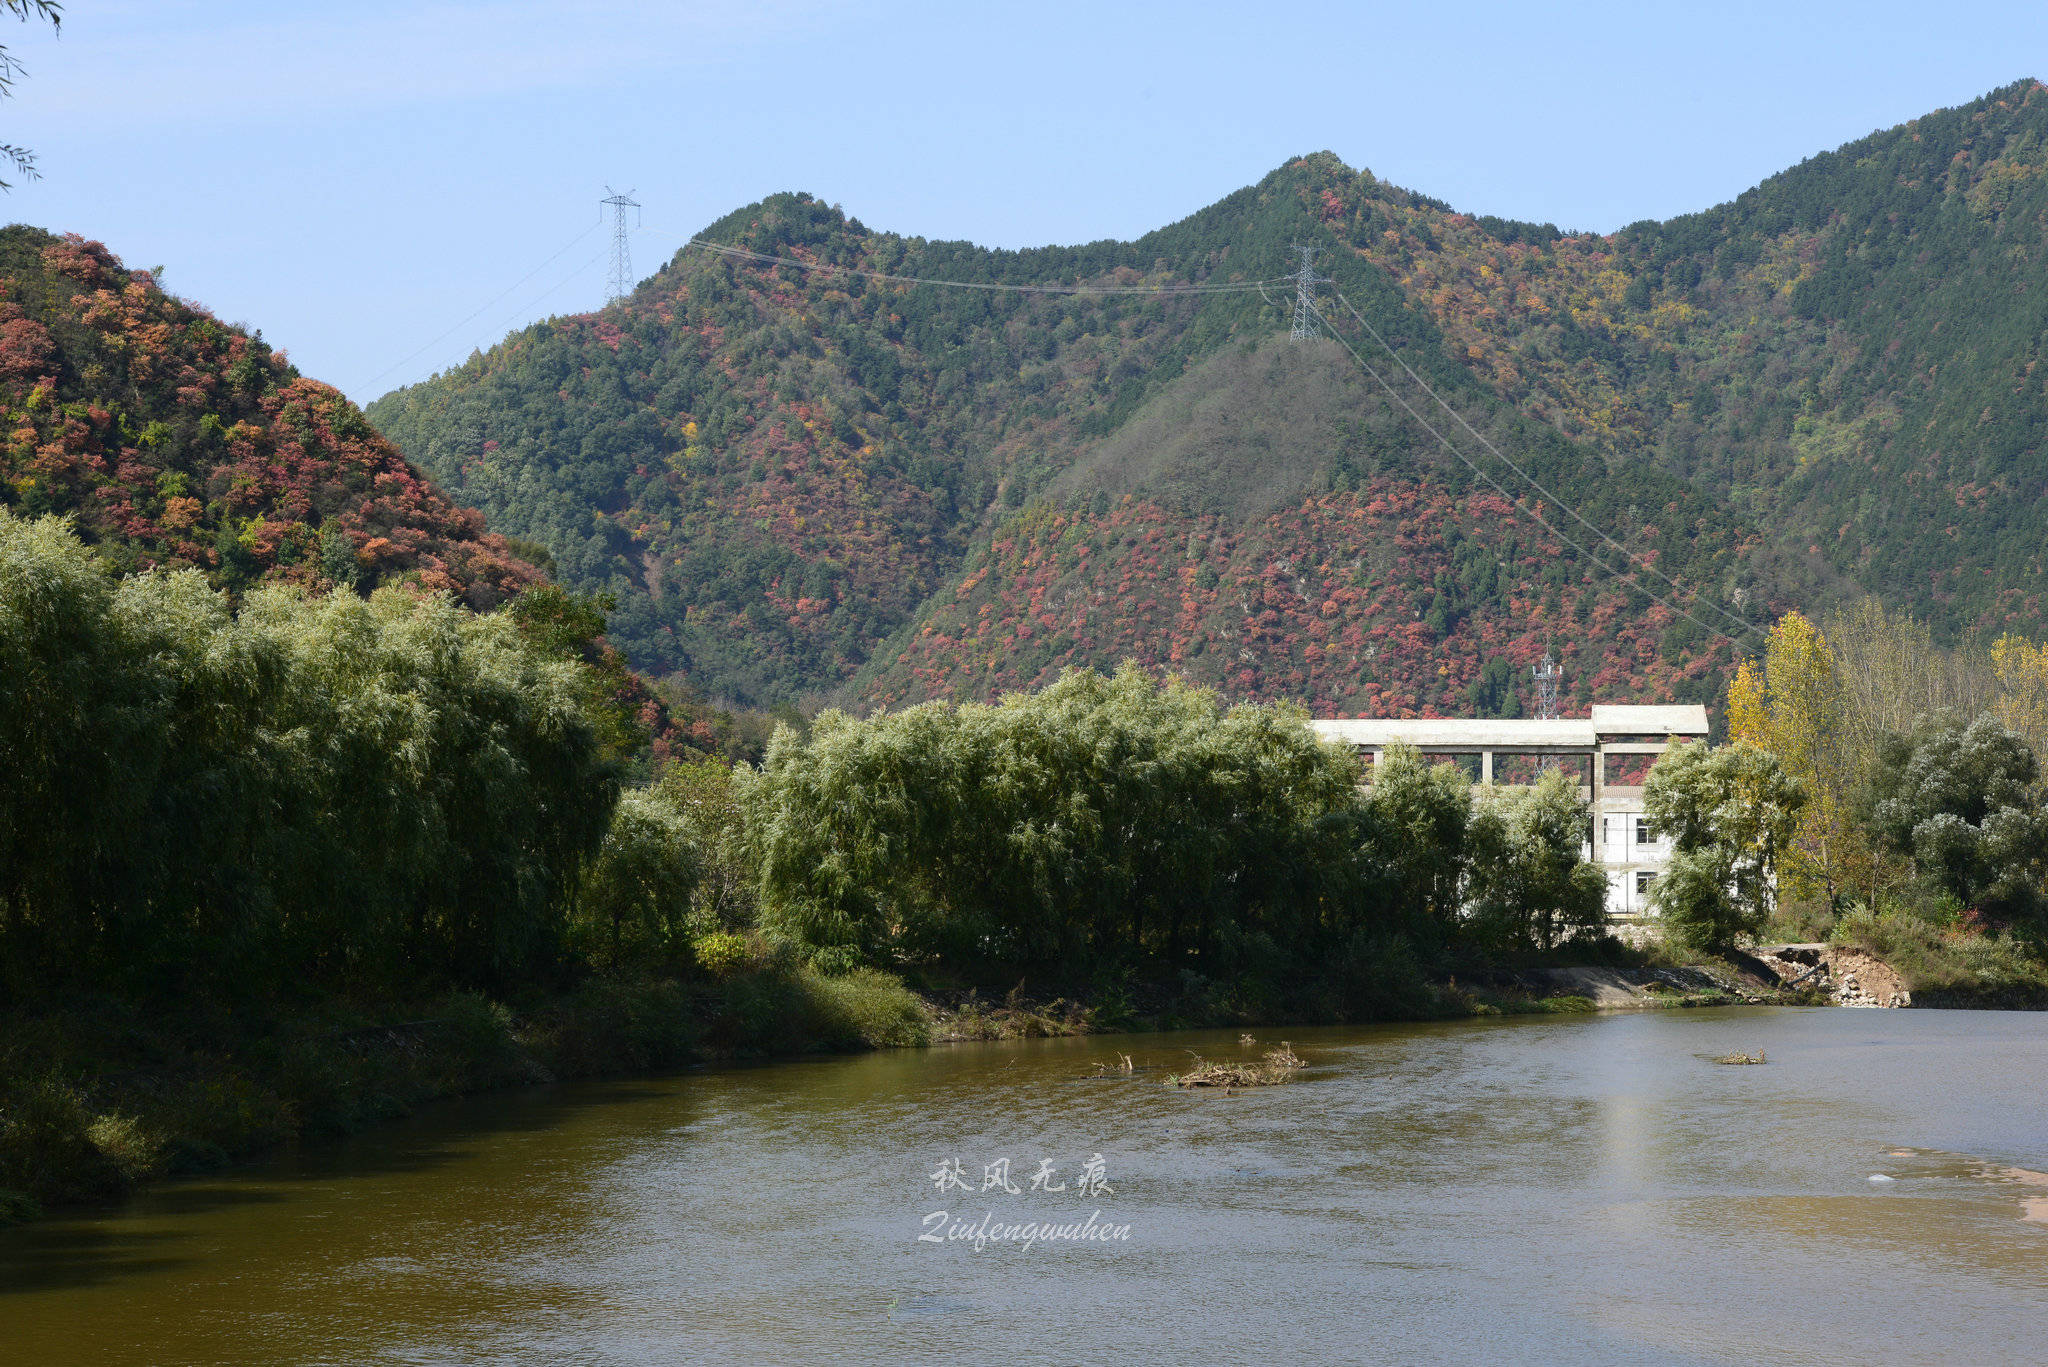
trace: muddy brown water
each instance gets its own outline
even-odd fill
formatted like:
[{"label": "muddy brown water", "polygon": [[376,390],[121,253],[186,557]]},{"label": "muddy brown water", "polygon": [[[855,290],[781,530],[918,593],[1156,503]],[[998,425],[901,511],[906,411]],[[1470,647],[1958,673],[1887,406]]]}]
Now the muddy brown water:
[{"label": "muddy brown water", "polygon": [[[1252,1054],[1234,1031],[956,1046],[722,1070],[625,1085],[553,1088],[451,1104],[345,1143],[311,1146],[254,1169],[161,1187],[121,1207],[0,1233],[0,1362],[29,1364],[552,1363],[1043,1361],[2041,1362],[2048,1323],[2048,1226],[2021,1218],[2043,1189],[2012,1173],[2048,1171],[2048,1015],[1762,1008],[1255,1033],[1263,1045],[1288,1038],[1311,1066],[1299,1083],[1232,1096],[1167,1089],[1161,1078],[1191,1058]],[[1044,1224],[1071,1235],[1096,1211],[1095,1239],[945,1238],[947,1230]],[[1762,1049],[1768,1067],[1720,1068],[1710,1057]],[[1019,1194],[985,1184],[1003,1157]],[[1081,1191],[1092,1157],[1110,1190]],[[969,1190],[933,1180],[956,1162]],[[1098,1072],[1129,1052],[1139,1072]]]}]

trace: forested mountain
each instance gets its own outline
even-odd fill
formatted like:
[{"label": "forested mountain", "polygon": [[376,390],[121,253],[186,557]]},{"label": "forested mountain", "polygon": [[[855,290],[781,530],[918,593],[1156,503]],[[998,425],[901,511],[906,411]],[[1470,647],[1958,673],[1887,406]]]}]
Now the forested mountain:
[{"label": "forested mountain", "polygon": [[542,578],[538,569],[499,536],[485,532],[482,516],[445,498],[333,388],[303,377],[261,340],[167,294],[149,271],[129,271],[99,244],[18,225],[0,229],[0,406],[7,432],[0,454],[0,501],[24,514],[65,513],[111,569],[196,566],[231,590],[262,580],[356,586],[401,577],[460,594],[472,607],[489,607]]},{"label": "forested mountain", "polygon": [[[802,265],[685,249],[618,306],[529,327],[461,367],[372,404],[370,419],[456,496],[549,548],[569,583],[619,595],[611,632],[639,665],[735,698],[976,696],[1046,680],[1060,665],[1136,659],[1245,696],[1295,696],[1327,709],[1512,711],[1545,645],[1565,656],[1571,696],[1706,697],[1735,653],[1730,617],[1877,590],[1959,634],[1993,625],[2039,632],[2043,391],[2031,372],[2048,281],[2039,260],[2048,196],[2048,96],[2031,80],[1809,161],[1714,211],[1603,237],[1461,214],[1319,153],[1139,241],[1008,253],[876,232],[805,195],[779,195],[709,226],[702,239]],[[1295,241],[1318,246],[1331,322],[1485,472],[1455,461],[1333,341],[1286,341],[1290,287],[1176,295],[1059,295],[937,288],[851,272],[1000,284],[1245,285],[1288,272]],[[1589,532],[1447,420],[1333,302],[1339,291],[1467,421],[1600,530]],[[1615,574],[1608,536],[1657,568],[1636,582],[1687,607],[1697,622],[1654,604]],[[1570,549],[1538,516],[1610,562]]]},{"label": "forested mountain", "polygon": [[[1646,457],[1758,519],[1780,545],[1959,634],[1989,628],[2044,630],[2048,373],[2035,374],[2048,317],[2048,88],[2028,80],[1809,159],[1719,208],[1662,223],[1638,223],[1608,239],[1532,235],[1513,226],[1374,203],[1366,232],[1353,225],[1348,240],[1429,308],[1474,371],[1528,412],[1620,458]],[[1355,179],[1342,204],[1373,201],[1373,187]]]}]

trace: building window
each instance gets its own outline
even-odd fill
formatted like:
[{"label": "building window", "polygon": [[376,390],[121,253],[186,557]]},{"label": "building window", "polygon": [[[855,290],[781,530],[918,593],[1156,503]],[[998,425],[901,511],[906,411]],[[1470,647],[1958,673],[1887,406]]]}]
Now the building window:
[{"label": "building window", "polygon": [[1656,837],[1654,828],[1650,822],[1645,819],[1639,818],[1636,825],[1636,844],[1643,845],[1654,843]]},{"label": "building window", "polygon": [[1646,895],[1658,876],[1654,873],[1648,872],[1637,872],[1635,876],[1635,890],[1638,897]]},{"label": "building window", "polygon": [[1604,816],[1600,820],[1600,842],[1603,846],[1609,843],[1609,818]]}]

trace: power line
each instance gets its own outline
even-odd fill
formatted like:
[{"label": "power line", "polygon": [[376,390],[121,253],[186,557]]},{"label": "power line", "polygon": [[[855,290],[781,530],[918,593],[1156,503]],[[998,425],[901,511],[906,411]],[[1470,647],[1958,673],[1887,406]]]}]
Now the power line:
[{"label": "power line", "polygon": [[963,281],[899,275],[792,257],[774,255],[687,237],[683,248],[698,247],[722,256],[764,264],[787,265],[810,271],[829,271],[887,282],[1003,292],[1067,295],[1168,295],[1249,292],[1268,284],[1280,283],[1293,277],[1274,277],[1261,281],[1145,286],[1105,287],[1066,285],[1013,284]]},{"label": "power line", "polygon": [[[1020,293],[1091,296],[1214,294],[1248,292],[1293,279],[1289,276],[1242,282],[1141,286],[1026,285],[961,281],[891,274],[758,252],[687,237],[684,248],[700,248],[722,256],[764,264],[787,265],[810,271],[830,271],[893,283]],[[594,223],[475,311],[362,383],[365,389],[404,366],[490,310],[588,236],[599,225]],[[665,231],[645,228],[624,229],[624,209],[640,207],[629,192],[600,201],[614,209],[608,303],[621,299],[631,291],[630,236],[633,231]],[[521,312],[558,291],[573,275],[522,307]],[[576,269],[578,274],[605,254]]]},{"label": "power line", "polygon": [[609,251],[608,247],[575,267],[572,271],[540,294],[528,300],[508,315],[508,322],[523,315],[580,277],[593,266],[602,261]]},{"label": "power line", "polygon": [[365,390],[393,372],[412,361],[480,316],[507,297],[585,239],[598,225],[592,224],[490,300],[440,334],[363,382],[361,388]]},{"label": "power line", "polygon": [[[1687,589],[1647,560],[1628,549],[1561,499],[1500,450],[1436,393],[1406,362],[1340,291],[1337,297],[1361,326],[1435,403],[1488,451],[1544,496],[1618,552],[1656,575],[1678,593]],[[1695,590],[1692,596],[1742,628],[1745,633],[1756,634],[1756,628],[1744,619],[1706,598]]]},{"label": "power line", "polygon": [[639,223],[638,212],[642,206],[632,197],[633,191],[615,192],[607,185],[608,197],[599,202],[613,209],[612,261],[607,304],[621,301],[630,292],[634,283],[631,266],[630,233],[626,225],[626,210],[631,207],[635,212],[635,224]]},{"label": "power line", "polygon": [[[1512,503],[1518,501],[1494,476],[1478,465],[1413,407],[1350,343],[1332,328],[1331,335],[1351,356],[1412,419],[1462,462]],[[1607,565],[1592,552],[1546,520],[1539,511],[1530,510],[1530,515],[1541,526],[1597,566],[1616,574],[1651,599],[1711,634],[1733,641],[1741,639],[1703,621],[1635,580],[1634,575]],[[1319,309],[1314,309],[1318,321],[1329,324]],[[1340,292],[1338,298],[1351,308]]]}]

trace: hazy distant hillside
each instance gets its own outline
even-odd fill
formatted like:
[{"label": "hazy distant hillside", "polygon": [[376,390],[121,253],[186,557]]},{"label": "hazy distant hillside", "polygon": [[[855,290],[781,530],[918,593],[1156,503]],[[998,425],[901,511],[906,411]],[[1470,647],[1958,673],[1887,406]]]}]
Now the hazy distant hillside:
[{"label": "hazy distant hillside", "polygon": [[115,568],[197,566],[229,588],[267,577],[318,585],[412,576],[428,587],[458,592],[475,607],[491,606],[541,577],[471,510],[448,502],[336,390],[300,375],[262,342],[166,294],[148,272],[130,271],[98,244],[15,225],[0,231],[0,402],[8,435],[0,454],[0,500],[24,513],[70,513],[81,535]]},{"label": "hazy distant hillside", "polygon": [[[853,689],[887,700],[1033,681],[1061,660],[1157,659],[1236,692],[1287,693],[1307,681],[1328,701],[1401,698],[1410,709],[1458,705],[1492,658],[1491,706],[1513,706],[1497,678],[1540,655],[1546,635],[1571,658],[1575,686],[1627,676],[1652,695],[1681,686],[1703,694],[1712,639],[1658,612],[1631,612],[1629,632],[1585,632],[1596,601],[1620,608],[1622,588],[1590,562],[1531,545],[1549,579],[1538,585],[1457,540],[1456,523],[1494,518],[1471,502],[1470,479],[1327,347],[1271,347],[1288,303],[1253,292],[1190,297],[997,294],[909,285],[683,252],[620,307],[528,328],[462,368],[374,403],[371,418],[452,492],[488,512],[494,524],[545,543],[571,582],[620,595],[610,634],[641,664],[744,699]],[[1140,242],[1010,254],[875,233],[804,196],[779,196],[710,227],[704,236],[770,254],[938,279],[1113,284],[1246,281],[1286,270],[1290,240],[1322,238],[1335,163],[1313,157]],[[1620,464],[1514,412],[1448,356],[1440,328],[1373,265],[1350,253],[1324,264],[1347,294],[1477,423],[1495,431],[1564,495],[1686,582],[1725,598],[1738,588],[1749,530],[1687,485],[1645,464]],[[1168,559],[1100,557],[1067,586],[1119,621],[1112,631],[1059,627],[986,576],[1004,552],[1057,522],[1068,546],[1123,525],[1125,494],[1180,548]],[[1357,630],[1285,645],[1319,662],[1303,675],[1262,639],[1280,607],[1248,604],[1237,578],[1268,558],[1343,565]],[[1312,499],[1339,511],[1311,543],[1304,520],[1276,540],[1267,521]],[[1138,604],[1181,594],[1185,574],[1203,602],[1173,629]],[[1370,633],[1401,615],[1426,637],[1391,651]],[[1218,547],[1212,585],[1184,550],[1195,537]],[[977,590],[973,643],[946,624]],[[1384,187],[1377,194],[1411,209],[1427,203]]]}]

